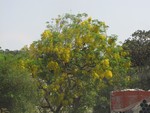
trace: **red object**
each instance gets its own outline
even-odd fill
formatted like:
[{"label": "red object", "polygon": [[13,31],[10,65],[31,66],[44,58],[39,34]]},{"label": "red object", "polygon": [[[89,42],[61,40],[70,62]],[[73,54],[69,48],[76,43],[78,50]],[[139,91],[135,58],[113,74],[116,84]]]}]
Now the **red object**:
[{"label": "red object", "polygon": [[131,109],[136,105],[140,103],[139,102],[143,101],[142,100],[150,98],[150,91],[136,90],[124,90],[120,91],[113,91],[110,96],[111,100],[111,111],[115,111],[115,112],[119,111],[124,112],[122,111],[127,111]]}]

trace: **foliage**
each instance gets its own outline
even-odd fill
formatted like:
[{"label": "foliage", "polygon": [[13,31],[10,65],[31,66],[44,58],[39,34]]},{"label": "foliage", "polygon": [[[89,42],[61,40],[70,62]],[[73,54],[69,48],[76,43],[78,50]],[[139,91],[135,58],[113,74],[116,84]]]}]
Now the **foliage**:
[{"label": "foliage", "polygon": [[138,83],[136,87],[141,88],[146,90],[149,89],[150,71],[149,72],[150,68],[150,58],[149,60],[150,56],[150,31],[140,30],[135,31],[132,35],[132,37],[128,39],[124,42],[123,46],[125,50],[129,51],[131,59],[132,65],[132,71],[130,72],[132,76],[138,76],[138,77],[140,81],[138,82],[136,83]]},{"label": "foliage", "polygon": [[137,67],[136,66],[142,67],[143,66],[150,66],[150,58],[149,60],[150,56],[150,31],[138,30],[136,31],[132,34],[132,38],[127,39],[124,44],[125,45],[125,49],[129,50],[131,57],[131,59],[133,66]]},{"label": "foliage", "polygon": [[29,50],[30,58],[32,59],[26,61],[25,65],[31,70],[33,78],[38,78],[39,87],[43,95],[45,104],[41,105],[42,108],[47,108],[53,112],[53,113],[57,113],[62,111],[66,111],[74,113],[84,112],[95,105],[95,101],[97,96],[99,96],[100,90],[106,85],[111,85],[115,84],[118,88],[123,85],[118,81],[125,83],[125,74],[130,66],[130,60],[126,57],[127,53],[122,49],[122,47],[116,44],[117,35],[107,36],[106,31],[107,27],[104,22],[100,22],[99,20],[94,20],[86,14],[79,14],[75,15],[67,14],[63,16],[57,16],[59,18],[53,19],[52,23],[48,23],[47,29],[43,32],[41,40],[36,41],[31,44]]},{"label": "foliage", "polygon": [[38,100],[37,87],[34,80],[31,77],[27,71],[22,69],[20,65],[20,58],[21,54],[19,53],[15,54],[17,53],[14,51],[8,52],[10,51],[1,51],[0,54],[0,93],[0,109],[5,108],[11,112],[12,113],[34,113],[36,109],[36,105],[38,105]]}]

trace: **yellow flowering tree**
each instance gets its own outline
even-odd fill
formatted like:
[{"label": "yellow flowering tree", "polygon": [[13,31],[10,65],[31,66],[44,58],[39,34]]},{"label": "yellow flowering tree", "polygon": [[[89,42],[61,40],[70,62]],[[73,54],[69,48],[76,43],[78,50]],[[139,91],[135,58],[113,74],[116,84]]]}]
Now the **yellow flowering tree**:
[{"label": "yellow flowering tree", "polygon": [[75,15],[67,14],[63,16],[59,16],[55,19],[52,19],[52,23],[47,23],[47,29],[41,34],[41,39],[32,43],[29,48],[29,52],[31,60],[28,63],[28,67],[31,71],[33,77],[37,78],[39,86],[40,91],[43,95],[43,100],[41,106],[41,108],[49,110],[54,113],[57,113],[61,111],[65,111],[69,110],[72,112],[79,112],[93,106],[95,101],[96,95],[100,88],[103,88],[106,80],[111,84],[117,80],[129,67],[128,62],[129,64],[129,59],[125,58],[126,54],[121,47],[116,44],[116,36],[107,36],[106,31],[107,27],[104,22],[94,19],[94,20],[86,14],[79,14]]}]

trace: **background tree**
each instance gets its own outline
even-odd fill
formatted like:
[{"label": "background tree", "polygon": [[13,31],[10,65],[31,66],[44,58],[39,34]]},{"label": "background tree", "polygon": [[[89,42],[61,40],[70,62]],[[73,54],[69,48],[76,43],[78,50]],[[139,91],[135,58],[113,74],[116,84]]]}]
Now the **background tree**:
[{"label": "background tree", "polygon": [[122,47],[117,45],[116,42],[117,39],[115,35],[111,36],[107,36],[106,31],[107,27],[104,22],[98,20],[94,20],[86,14],[79,14],[75,15],[67,14],[63,16],[58,16],[58,18],[52,20],[52,23],[48,23],[47,29],[43,32],[41,40],[36,41],[31,44],[29,49],[30,59],[25,64],[32,73],[32,76],[38,80],[39,87],[43,95],[43,104],[41,104],[41,108],[49,110],[54,113],[58,113],[64,111],[74,113],[86,112],[91,108],[96,105],[97,96],[100,96],[101,90],[106,85],[114,86],[112,85],[116,83],[116,89],[123,85],[117,82],[124,81],[125,75],[130,65],[130,62],[128,58],[126,58],[127,53],[122,49]]},{"label": "background tree", "polygon": [[132,65],[136,67],[141,67],[150,66],[150,58],[149,60],[150,56],[150,31],[138,30],[137,31],[133,33],[131,38],[127,39],[124,44],[126,44],[125,48],[128,50],[129,50],[131,57]]},{"label": "background tree", "polygon": [[150,31],[140,30],[135,31],[132,35],[132,37],[126,40],[123,45],[124,45],[124,49],[128,51],[129,51],[131,59],[133,70],[133,72],[131,72],[135,75],[139,75],[137,76],[141,79],[140,82],[141,82],[139,87],[143,89],[149,89],[150,71],[149,72],[150,68]]},{"label": "background tree", "polygon": [[39,97],[37,93],[37,87],[34,79],[32,79],[28,72],[24,69],[22,68],[21,61],[21,57],[23,57],[19,51],[18,52],[14,51],[1,51],[0,54],[0,107],[1,111],[4,107],[5,108],[12,113],[34,113],[36,110],[36,106],[38,106],[38,101]]}]

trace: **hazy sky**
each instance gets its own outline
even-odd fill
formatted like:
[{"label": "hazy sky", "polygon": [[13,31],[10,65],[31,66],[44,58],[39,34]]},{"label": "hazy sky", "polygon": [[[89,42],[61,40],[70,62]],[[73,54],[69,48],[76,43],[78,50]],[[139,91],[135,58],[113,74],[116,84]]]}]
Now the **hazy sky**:
[{"label": "hazy sky", "polygon": [[50,21],[52,19],[50,18],[55,18],[59,15],[62,15],[66,13],[71,13],[75,14],[80,13],[86,13],[94,19],[99,19],[97,20],[103,21],[109,26],[108,33],[108,35],[113,34],[114,34],[118,35],[118,39],[119,41],[123,41],[129,37],[135,31],[139,29],[142,30],[149,30],[150,28],[150,0],[0,0],[0,47],[2,47],[2,49],[11,49],[9,50],[21,49],[24,45],[28,45],[32,43],[34,41],[40,39],[40,36],[46,27],[46,21]]}]

